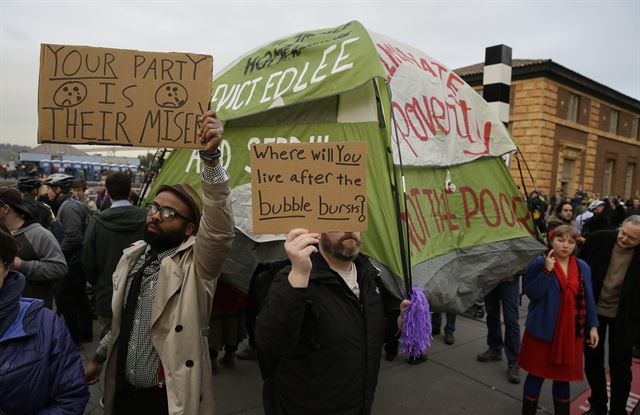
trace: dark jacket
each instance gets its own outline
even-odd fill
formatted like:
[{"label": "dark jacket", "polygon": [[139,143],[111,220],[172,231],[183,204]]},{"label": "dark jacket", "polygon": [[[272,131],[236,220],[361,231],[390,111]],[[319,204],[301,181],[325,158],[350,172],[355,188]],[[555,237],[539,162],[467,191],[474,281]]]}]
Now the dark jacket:
[{"label": "dark jacket", "polygon": [[[635,248],[634,254],[626,273],[620,293],[618,312],[616,318],[616,335],[620,336],[618,341],[632,341],[640,332],[640,246]],[[609,266],[612,250],[617,241],[618,231],[600,231],[592,234],[587,238],[578,255],[590,265],[592,273],[593,290],[596,304],[598,302],[603,282]]]},{"label": "dark jacket", "polygon": [[96,214],[90,221],[86,231],[84,243],[82,261],[87,279],[95,288],[96,298],[96,307],[99,315],[105,317],[112,316],[111,301],[113,289],[112,275],[125,249],[134,242],[143,239],[146,217],[145,212],[140,208],[132,206],[120,206],[122,207],[109,208]]},{"label": "dark jacket", "polygon": [[[555,274],[548,275],[543,272],[545,260],[543,256],[538,256],[529,265],[525,273],[523,283],[525,293],[530,300],[525,327],[528,333],[544,342],[551,343],[554,335],[561,294],[560,285]],[[590,328],[599,325],[592,287],[591,274],[589,267],[586,262],[577,259],[580,274],[584,279],[584,288],[586,312],[585,334],[589,332]]]},{"label": "dark jacket", "polygon": [[32,195],[28,193],[24,193],[23,196],[24,204],[31,213],[31,218],[39,223],[47,229],[51,230],[52,228],[53,215],[51,209],[47,205],[40,201],[35,199]]},{"label": "dark jacket", "polygon": [[609,210],[604,212],[608,213],[610,225],[610,229],[612,229],[620,227],[627,216],[626,212],[623,206],[616,201],[615,207],[611,209],[609,205]]},{"label": "dark jacket", "polygon": [[302,414],[306,415],[321,414],[369,414],[372,407],[377,380],[385,328],[385,301],[393,301],[382,287],[378,270],[372,266],[367,257],[360,255],[356,260],[361,297],[357,298],[339,275],[330,269],[321,254],[313,254],[312,259],[313,266],[308,288],[292,288],[288,281],[290,266],[286,267],[275,276],[256,322],[256,344],[260,361],[273,360],[273,365],[262,375],[266,377],[263,392],[263,397],[266,414]]},{"label": "dark jacket", "polygon": [[20,302],[20,309],[14,323],[0,334],[0,411],[11,415],[34,414],[52,414],[63,415],[82,414],[90,396],[84,375],[80,356],[63,321],[50,310],[43,307],[41,300],[22,298]]},{"label": "dark jacket", "polygon": [[528,208],[539,231],[543,233],[547,233],[545,218],[545,213],[548,207],[547,203],[538,196],[534,198],[528,198],[527,202]]},{"label": "dark jacket", "polygon": [[605,212],[601,212],[603,213],[596,214],[584,222],[581,232],[581,235],[585,237],[595,232],[605,230],[612,230],[611,222],[609,216]]},{"label": "dark jacket", "polygon": [[627,218],[628,217],[634,215],[640,215],[640,206],[637,208],[636,208],[632,205],[633,206],[629,207],[626,213]]},{"label": "dark jacket", "polygon": [[60,244],[68,264],[71,262],[79,261],[82,250],[82,246],[88,217],[84,207],[81,202],[72,197],[70,193],[60,194],[56,199],[55,204],[57,208],[55,208],[57,220],[62,225],[63,233],[63,238]]}]

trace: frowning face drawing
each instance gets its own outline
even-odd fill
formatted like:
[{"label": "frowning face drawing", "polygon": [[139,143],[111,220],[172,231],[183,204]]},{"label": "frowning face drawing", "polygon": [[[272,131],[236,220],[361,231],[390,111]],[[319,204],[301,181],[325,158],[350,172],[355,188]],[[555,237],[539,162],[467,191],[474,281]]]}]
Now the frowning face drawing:
[{"label": "frowning face drawing", "polygon": [[160,86],[156,92],[155,99],[158,106],[166,108],[180,108],[187,102],[188,96],[187,90],[180,84],[175,82],[169,82]]},{"label": "frowning face drawing", "polygon": [[56,91],[53,98],[55,104],[60,107],[73,107],[83,102],[87,96],[87,88],[82,82],[74,81],[69,81],[62,84]]}]

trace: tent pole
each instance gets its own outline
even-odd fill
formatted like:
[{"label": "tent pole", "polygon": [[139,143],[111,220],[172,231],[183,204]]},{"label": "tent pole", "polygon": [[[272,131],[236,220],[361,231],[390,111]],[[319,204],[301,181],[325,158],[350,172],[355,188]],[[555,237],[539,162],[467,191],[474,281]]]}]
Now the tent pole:
[{"label": "tent pole", "polygon": [[[521,180],[525,194],[525,201],[528,212],[529,211],[531,219],[531,223],[535,232],[535,236],[538,241],[544,242],[536,224],[533,219],[532,211],[529,207],[528,198],[529,200],[529,195],[520,162],[519,151],[516,151],[515,155]],[[534,184],[534,189],[536,189],[534,178],[530,175],[531,179]],[[526,161],[525,164],[526,167]]]},{"label": "tent pole", "polygon": [[[143,180],[143,186],[140,197],[138,201],[138,207],[142,204],[144,199],[146,199],[147,194],[154,179],[161,166],[165,156],[168,149],[164,148],[157,150],[151,162]],[[159,156],[158,154],[162,151],[162,152]],[[156,160],[158,161],[156,164]]]},{"label": "tent pole", "polygon": [[[392,135],[395,139],[399,160],[400,174],[402,181],[402,194],[404,205],[404,209],[407,219],[405,222],[405,228],[406,240],[403,240],[402,229],[402,223],[400,201],[400,190],[397,181],[396,166],[393,161],[393,156],[391,142],[388,149],[391,156],[392,174],[393,177],[392,184],[395,195],[394,199],[396,212],[396,218],[398,233],[400,244],[400,253],[402,260],[402,267],[404,276],[405,290],[405,296],[409,299],[412,291],[412,273],[409,255],[409,233],[407,201],[405,176],[404,175],[402,159],[398,137],[397,124],[391,107],[391,122],[393,129]],[[390,102],[392,102],[392,96],[390,86],[386,84]]]},{"label": "tent pole", "polygon": [[[531,178],[534,188],[535,191],[537,191],[537,184],[536,184],[534,176],[533,176],[524,156],[518,149],[518,152],[515,154],[519,153],[522,154],[522,159],[524,163],[530,178]],[[523,182],[523,187],[524,185],[524,180]]]}]

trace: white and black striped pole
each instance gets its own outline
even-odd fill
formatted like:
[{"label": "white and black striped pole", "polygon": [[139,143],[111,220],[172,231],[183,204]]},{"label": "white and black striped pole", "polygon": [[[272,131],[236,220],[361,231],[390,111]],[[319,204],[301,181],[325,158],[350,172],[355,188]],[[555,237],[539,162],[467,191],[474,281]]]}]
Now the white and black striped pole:
[{"label": "white and black striped pole", "polygon": [[509,112],[510,90],[512,70],[512,49],[505,45],[499,45],[486,48],[485,53],[485,59],[483,77],[483,97],[489,104],[490,108],[497,114],[499,119],[507,126],[509,121]]},{"label": "white and black striped pole", "polygon": [[[500,121],[508,128],[509,116],[510,91],[512,72],[512,49],[504,44],[485,48],[485,59],[483,75],[483,97],[497,116]],[[503,157],[508,166],[510,154],[503,155]]]}]

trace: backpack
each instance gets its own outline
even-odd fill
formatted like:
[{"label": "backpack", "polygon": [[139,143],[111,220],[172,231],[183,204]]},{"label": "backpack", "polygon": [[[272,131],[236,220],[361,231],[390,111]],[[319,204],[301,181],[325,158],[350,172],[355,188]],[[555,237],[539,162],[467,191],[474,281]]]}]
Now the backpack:
[{"label": "backpack", "polygon": [[33,199],[25,199],[24,204],[31,213],[31,219],[41,224],[46,229],[51,231],[52,227],[53,215],[50,208],[43,203],[37,200]]},{"label": "backpack", "polygon": [[[249,318],[256,318],[260,312],[264,301],[267,296],[270,286],[275,276],[285,267],[291,265],[290,259],[286,259],[259,263],[252,274],[248,295],[249,296],[248,311]],[[273,392],[273,374],[279,358],[261,351],[256,347],[256,351],[258,364],[261,376],[264,382],[263,398],[265,402],[265,410],[267,414],[275,413],[272,407],[273,401],[267,397],[271,397]]]},{"label": "backpack", "polygon": [[271,284],[276,274],[285,267],[291,265],[291,261],[288,259],[266,262],[262,262],[257,265],[252,274],[248,295],[249,297],[249,304],[248,306],[250,314],[257,316],[261,310],[262,304],[267,296]]},{"label": "backpack", "polygon": [[83,236],[86,234],[86,230],[88,227],[89,222],[91,218],[89,214],[90,210],[81,202],[74,198],[72,198],[72,203],[76,204],[74,211],[80,216],[81,224],[81,232]]},{"label": "backpack", "polygon": [[[84,237],[89,222],[89,218],[82,203],[76,199],[69,197],[62,202],[58,210],[58,216],[63,206],[69,203],[69,208],[79,215],[81,224],[81,231],[83,238],[79,246],[79,251],[74,252],[72,258],[67,258],[67,263],[71,260],[79,260],[79,256],[81,256]],[[64,229],[60,221],[56,216],[56,218],[52,225],[52,232],[61,245],[64,239]]]}]

